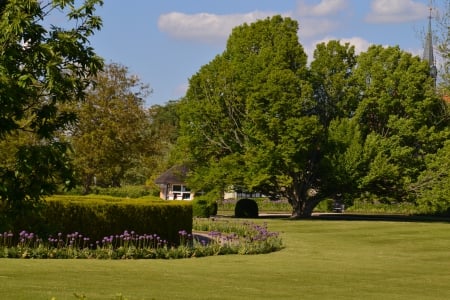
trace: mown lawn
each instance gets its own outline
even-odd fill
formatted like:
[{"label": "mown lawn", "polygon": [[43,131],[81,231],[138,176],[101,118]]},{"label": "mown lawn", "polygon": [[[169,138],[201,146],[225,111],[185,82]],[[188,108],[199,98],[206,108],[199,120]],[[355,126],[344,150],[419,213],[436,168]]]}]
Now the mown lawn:
[{"label": "mown lawn", "polygon": [[235,255],[177,260],[114,260],[40,260],[0,259],[0,299],[76,299],[74,292],[89,299],[116,299],[119,292],[125,299],[341,299],[450,299],[450,223],[393,222],[381,221],[347,221],[313,220],[294,221],[279,219],[266,220],[271,231],[281,231],[286,248],[278,252],[264,255],[248,256]]}]

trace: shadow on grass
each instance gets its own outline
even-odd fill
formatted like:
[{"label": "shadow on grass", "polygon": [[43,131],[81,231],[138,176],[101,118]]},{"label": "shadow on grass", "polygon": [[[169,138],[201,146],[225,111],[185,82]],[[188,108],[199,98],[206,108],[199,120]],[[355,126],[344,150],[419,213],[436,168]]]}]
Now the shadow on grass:
[{"label": "shadow on grass", "polygon": [[[450,223],[450,216],[444,217],[446,216],[418,215],[387,214],[375,214],[353,213],[315,213],[310,217],[306,217],[292,218],[290,213],[260,213],[257,219],[280,219],[296,221],[297,220],[318,220],[341,221],[387,221],[410,222],[419,222],[442,223]],[[234,218],[234,215],[224,214],[220,214],[215,217],[224,218]]]},{"label": "shadow on grass", "polygon": [[301,218],[291,218],[289,214],[261,214],[258,219],[273,219],[300,220],[316,220],[341,221],[386,221],[409,222],[431,222],[450,223],[450,217],[431,216],[423,215],[410,215],[388,214],[370,214],[348,213],[314,213],[311,217]]}]

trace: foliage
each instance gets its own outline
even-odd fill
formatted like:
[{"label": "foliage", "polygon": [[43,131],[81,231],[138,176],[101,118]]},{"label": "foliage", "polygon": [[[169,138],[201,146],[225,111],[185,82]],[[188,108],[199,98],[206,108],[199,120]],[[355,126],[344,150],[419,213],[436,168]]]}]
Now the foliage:
[{"label": "foliage", "polygon": [[139,78],[128,74],[128,68],[118,64],[109,64],[94,79],[97,88],[87,91],[86,102],[67,108],[78,115],[78,122],[72,129],[68,137],[72,144],[75,152],[74,163],[82,184],[88,194],[92,185],[103,187],[118,187],[128,179],[133,183],[143,184],[149,175],[149,170],[145,170],[142,166],[146,164],[148,157],[154,152],[150,144],[149,120],[143,106],[145,97],[151,92],[146,85],[140,82]]},{"label": "foliage", "polygon": [[430,154],[427,158],[427,167],[425,171],[421,173],[417,181],[411,185],[412,190],[417,193],[417,203],[421,212],[428,214],[439,214],[450,215],[450,143],[448,140],[444,146],[435,154]]},{"label": "foliage", "polygon": [[216,201],[204,196],[198,196],[200,197],[195,197],[193,201],[192,202],[193,212],[193,216],[195,217],[199,217],[208,218],[208,217],[217,215],[218,205]]},{"label": "foliage", "polygon": [[[91,188],[91,195],[107,195],[115,197],[128,198],[137,198],[154,196],[159,198],[159,189],[154,189],[147,185],[124,185],[120,187],[110,187],[104,188],[97,186]],[[80,195],[86,196],[85,190],[82,186],[78,186],[73,189],[69,191],[58,191],[58,195]]]},{"label": "foliage", "polygon": [[334,206],[334,200],[330,198],[328,198],[323,200],[316,206],[314,211],[317,212],[333,212]]},{"label": "foliage", "polygon": [[296,23],[288,18],[273,17],[250,25],[245,24],[235,29],[229,39],[226,50],[192,77],[187,95],[182,101],[180,148],[186,150],[186,156],[194,162],[194,171],[190,179],[191,186],[201,189],[211,190],[212,186],[222,190],[233,184],[243,185],[249,190],[258,190],[268,194],[280,194],[287,197],[292,206],[294,216],[309,215],[322,198],[339,193],[357,194],[360,190],[389,195],[393,198],[407,198],[406,186],[425,168],[422,155],[435,152],[441,145],[446,136],[441,134],[446,115],[439,100],[432,90],[432,83],[424,63],[396,47],[384,48],[376,45],[356,58],[353,47],[334,41],[317,46],[311,66],[307,71],[303,49],[295,37]]},{"label": "foliage", "polygon": [[48,201],[45,208],[42,213],[49,232],[59,231],[66,233],[77,231],[94,239],[98,239],[112,233],[116,234],[125,230],[133,230],[137,232],[150,232],[155,233],[172,243],[176,243],[178,239],[178,230],[190,230],[192,225],[192,208],[190,203],[169,201],[150,201],[142,199],[123,199],[110,197],[105,202],[98,199],[93,200],[83,199],[83,197],[78,197],[71,201],[64,197],[58,197]]},{"label": "foliage", "polygon": [[147,161],[148,166],[152,171],[150,181],[152,181],[163,172],[172,167],[172,159],[171,154],[178,137],[179,121],[179,111],[178,113],[179,102],[175,101],[170,101],[163,105],[153,105],[148,109],[149,121],[149,125],[148,129],[150,133],[150,138],[152,142],[153,153],[148,162]]},{"label": "foliage", "polygon": [[[267,198],[252,198],[257,204],[259,212],[281,212],[288,213],[292,211],[292,206],[288,203],[287,199],[271,200]],[[218,209],[221,215],[225,212],[234,212],[236,204],[238,200],[230,199],[226,199],[218,202]]]},{"label": "foliage", "polygon": [[389,202],[415,200],[408,187],[426,168],[424,157],[437,151],[449,137],[449,114],[435,89],[426,63],[397,47],[372,46],[357,57],[353,46],[335,41],[319,44],[314,53],[314,58],[308,69],[304,52],[296,37],[297,23],[290,19],[277,16],[235,28],[229,38],[226,50],[200,69],[191,79],[186,97],[180,101],[180,133],[178,149],[192,166],[193,171],[188,180],[193,189],[220,192],[233,185],[241,186],[250,191],[257,191],[266,194],[286,197],[293,208],[292,217],[309,216],[320,201],[341,194],[357,197],[363,193],[375,194]]},{"label": "foliage", "polygon": [[[2,2],[0,17],[0,94],[0,152],[9,158],[0,162],[0,199],[2,210],[11,215],[26,211],[44,195],[53,194],[60,183],[67,188],[73,187],[75,182],[68,153],[69,147],[67,143],[56,137],[58,133],[67,129],[76,119],[75,115],[61,109],[62,105],[70,102],[77,103],[85,98],[85,90],[92,85],[92,78],[102,66],[102,61],[89,45],[89,39],[102,25],[101,19],[94,14],[97,5],[102,5],[102,0],[88,0],[75,5],[74,1],[55,0],[51,1],[33,1],[10,0]],[[66,18],[65,27],[45,26],[47,19],[57,13]]]},{"label": "foliage", "polygon": [[359,189],[383,197],[390,198],[395,201],[408,200],[408,184],[415,180],[420,173],[426,168],[424,158],[426,154],[436,152],[448,137],[448,113],[442,105],[442,101],[434,91],[432,80],[429,75],[427,64],[420,61],[418,57],[414,57],[410,54],[402,51],[397,47],[384,48],[380,46],[372,46],[366,53],[362,53],[358,60],[360,67],[354,72],[359,83],[364,89],[364,94],[355,113],[363,140],[363,168],[364,172],[359,183]]},{"label": "foliage", "polygon": [[27,230],[41,235],[48,234],[78,232],[93,239],[99,239],[112,233],[116,234],[125,230],[133,230],[141,232],[154,232],[172,243],[176,243],[178,239],[178,230],[192,230],[192,208],[190,203],[186,202],[154,200],[148,198],[126,199],[116,197],[95,195],[91,196],[62,196],[58,195],[49,198],[41,204],[39,214],[18,215],[11,224],[0,223],[0,230],[7,231]]},{"label": "foliage", "polygon": [[361,198],[354,200],[352,206],[346,207],[346,213],[356,213],[368,215],[386,214],[403,215],[416,215],[419,211],[417,207],[414,203],[407,202],[393,203],[388,203],[382,200],[381,202],[377,199],[369,199],[361,197]]},{"label": "foliage", "polygon": [[223,245],[232,249],[227,249],[230,253],[241,254],[256,254],[267,253],[277,251],[283,248],[282,240],[278,232],[269,232],[267,223],[261,224],[263,225],[247,221],[236,222],[228,220],[217,219],[213,218],[209,219],[195,218],[194,221],[193,228],[196,230],[209,232],[210,238]]},{"label": "foliage", "polygon": [[76,258],[121,259],[171,259],[230,254],[260,254],[276,251],[282,249],[282,241],[277,232],[269,232],[266,225],[259,225],[246,222],[239,224],[235,224],[228,222],[224,223],[219,227],[224,232],[218,231],[218,221],[197,221],[196,226],[201,229],[209,228],[206,239],[198,239],[186,230],[178,231],[179,241],[176,246],[156,234],[139,234],[133,231],[125,231],[121,234],[106,236],[99,240],[92,240],[88,237],[77,232],[66,234],[59,233],[54,236],[48,236],[46,240],[31,232],[21,231],[17,239],[11,231],[0,234],[0,257],[5,258]]},{"label": "foliage", "polygon": [[[299,199],[293,197],[298,189],[313,183],[314,179],[306,178],[304,173],[315,167],[314,161],[318,146],[316,142],[323,133],[318,119],[308,113],[312,106],[310,85],[301,78],[306,74],[306,56],[296,34],[298,23],[288,18],[284,19],[277,16],[248,25],[245,24],[234,29],[227,43],[227,49],[190,79],[190,86],[186,96],[180,103],[180,149],[187,158],[195,162],[195,169],[189,183],[195,189],[208,191],[215,188],[223,191],[229,185],[243,185],[249,190],[258,189],[268,193],[279,192],[281,187],[285,187],[291,201],[295,205]],[[300,180],[301,185],[293,184]]]},{"label": "foliage", "polygon": [[258,205],[255,200],[251,199],[245,198],[237,201],[235,208],[235,217],[240,218],[257,218],[259,213],[258,209]]}]

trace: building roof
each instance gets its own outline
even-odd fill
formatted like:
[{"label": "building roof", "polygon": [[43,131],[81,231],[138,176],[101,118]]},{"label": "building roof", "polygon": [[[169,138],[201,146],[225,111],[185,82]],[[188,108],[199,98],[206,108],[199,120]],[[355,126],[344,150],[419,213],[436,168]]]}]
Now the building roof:
[{"label": "building roof", "polygon": [[164,172],[157,178],[155,179],[155,183],[158,184],[184,184],[189,170],[187,166],[181,165],[175,165]]}]

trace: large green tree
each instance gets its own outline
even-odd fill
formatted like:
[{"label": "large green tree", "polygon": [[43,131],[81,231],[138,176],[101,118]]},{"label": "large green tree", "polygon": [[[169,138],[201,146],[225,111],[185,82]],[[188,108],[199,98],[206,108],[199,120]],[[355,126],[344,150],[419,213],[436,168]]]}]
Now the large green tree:
[{"label": "large green tree", "polygon": [[[96,6],[102,4],[101,0],[72,1],[62,0],[45,1],[29,0],[9,0],[0,2],[0,125],[1,151],[6,157],[0,163],[0,203],[5,212],[21,213],[27,204],[39,202],[40,196],[53,193],[59,184],[69,187],[75,183],[69,158],[67,154],[68,144],[56,137],[58,133],[67,129],[76,119],[75,115],[60,109],[63,103],[82,101],[85,97],[85,91],[92,83],[91,79],[102,66],[102,59],[96,55],[89,43],[89,39],[101,26],[101,19],[94,14]],[[47,24],[47,18],[54,13],[66,16],[65,28]]]},{"label": "large green tree", "polygon": [[364,147],[365,173],[360,182],[360,189],[387,199],[398,201],[407,197],[407,185],[414,180],[425,167],[424,156],[429,153],[434,153],[441,147],[446,137],[445,131],[447,120],[447,113],[440,97],[436,94],[427,64],[418,57],[394,47],[371,46],[367,52],[361,53],[358,59],[358,67],[353,74],[360,85],[361,99],[354,117],[358,121],[362,136]]},{"label": "large green tree", "polygon": [[198,189],[224,188],[230,185],[244,186],[249,190],[255,190],[286,195],[293,207],[294,215],[310,212],[315,203],[308,194],[317,184],[316,172],[320,146],[324,130],[319,118],[311,112],[314,110],[313,91],[311,84],[307,81],[306,55],[297,38],[298,23],[290,18],[274,17],[248,25],[245,24],[234,29],[227,43],[227,49],[210,63],[202,67],[200,71],[190,79],[190,87],[185,98],[181,102],[181,134],[180,141],[193,165],[194,187]]},{"label": "large green tree", "polygon": [[85,101],[72,107],[72,111],[78,115],[78,121],[70,134],[70,139],[75,152],[74,163],[79,177],[86,192],[90,192],[90,187],[94,184],[101,186],[120,186],[128,176],[132,183],[143,183],[148,175],[140,166],[145,164],[145,158],[151,154],[153,149],[148,128],[150,123],[148,116],[144,108],[144,102],[150,91],[147,85],[143,84],[137,76],[130,75],[127,68],[119,64],[109,64],[94,78],[95,84],[95,89],[88,89]]},{"label": "large green tree", "polygon": [[310,215],[315,206],[325,197],[346,193],[358,194],[366,191],[386,198],[405,199],[409,196],[407,187],[425,168],[424,156],[437,151],[446,139],[446,112],[441,100],[435,92],[426,62],[395,47],[374,46],[357,57],[352,46],[334,41],[318,45],[309,69],[306,64],[306,56],[297,38],[297,23],[290,19],[276,16],[249,25],[245,24],[234,29],[228,41],[226,50],[192,77],[187,95],[180,103],[180,147],[193,167],[191,182],[196,189],[224,188],[230,185],[241,185],[248,189],[285,196],[293,207],[293,217]]}]

